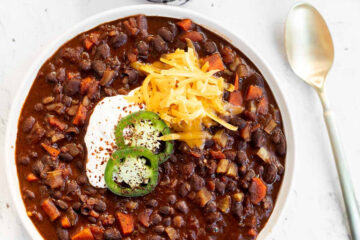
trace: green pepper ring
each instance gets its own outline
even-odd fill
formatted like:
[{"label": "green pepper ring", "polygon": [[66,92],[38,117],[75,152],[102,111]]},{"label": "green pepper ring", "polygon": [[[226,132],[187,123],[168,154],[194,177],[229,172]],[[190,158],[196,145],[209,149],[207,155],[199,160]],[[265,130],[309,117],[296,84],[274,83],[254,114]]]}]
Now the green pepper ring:
[{"label": "green pepper ring", "polygon": [[[105,171],[104,178],[105,176],[105,182],[109,190],[115,194],[120,196],[129,197],[134,197],[143,196],[151,192],[156,186],[158,182],[158,160],[157,156],[153,154],[150,150],[140,147],[128,147],[130,148],[122,149],[118,150],[113,153],[106,166]],[[151,174],[149,183],[146,186],[138,187],[134,189],[121,187],[113,180],[113,176],[114,168],[121,163],[121,160],[127,157],[140,157],[144,157],[150,161]]]},{"label": "green pepper ring", "polygon": [[[162,135],[166,135],[171,133],[170,129],[167,125],[156,113],[149,111],[138,111],[127,116],[121,119],[116,127],[115,132],[116,143],[120,149],[130,147],[125,144],[123,136],[123,131],[126,127],[135,122],[139,120],[150,120],[153,124],[154,127],[162,133]],[[173,151],[173,141],[165,141],[165,148],[163,152],[156,154],[159,160],[159,164],[161,164],[169,158]]]}]

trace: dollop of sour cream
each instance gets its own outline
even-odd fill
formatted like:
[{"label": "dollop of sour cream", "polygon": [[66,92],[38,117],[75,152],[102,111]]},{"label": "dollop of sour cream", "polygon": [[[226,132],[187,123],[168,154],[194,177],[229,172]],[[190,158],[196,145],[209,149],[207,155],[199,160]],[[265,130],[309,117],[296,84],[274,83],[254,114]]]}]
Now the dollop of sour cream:
[{"label": "dollop of sour cream", "polygon": [[[104,172],[108,161],[113,152],[116,150],[115,133],[115,129],[120,119],[130,114],[141,110],[145,110],[145,104],[130,103],[125,97],[128,95],[116,95],[118,96],[106,97],[96,105],[92,114],[90,117],[89,123],[85,137],[85,142],[87,150],[87,154],[86,173],[90,184],[95,187],[100,188],[106,188],[106,184],[104,178]],[[134,90],[128,93],[133,96]]]}]

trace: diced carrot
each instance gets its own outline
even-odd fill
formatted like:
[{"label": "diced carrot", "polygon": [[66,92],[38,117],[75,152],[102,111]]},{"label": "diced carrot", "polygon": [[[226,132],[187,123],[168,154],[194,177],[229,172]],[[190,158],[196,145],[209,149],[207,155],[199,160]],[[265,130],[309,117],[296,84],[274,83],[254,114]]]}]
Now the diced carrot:
[{"label": "diced carrot", "polygon": [[250,199],[253,204],[257,204],[262,201],[261,200],[265,198],[267,190],[267,186],[265,184],[260,178],[254,177],[252,180],[252,182],[249,188],[250,195]]},{"label": "diced carrot", "polygon": [[236,90],[234,91],[239,90],[239,78],[237,73],[235,73],[234,86],[234,90]]},{"label": "diced carrot", "polygon": [[73,124],[78,125],[79,125],[83,124],[86,118],[87,114],[87,108],[82,104],[80,104],[76,114],[73,120]]},{"label": "diced carrot", "polygon": [[91,84],[94,80],[92,77],[87,77],[83,79],[82,80],[80,86],[80,92],[81,94],[85,94],[88,90]]},{"label": "diced carrot", "polygon": [[94,44],[90,39],[86,38],[84,40],[84,46],[86,50],[92,49],[91,48]]},{"label": "diced carrot", "polygon": [[250,141],[251,127],[250,123],[248,122],[244,128],[240,130],[242,131],[240,133],[242,138],[246,141]]},{"label": "diced carrot", "polygon": [[261,98],[263,95],[263,91],[261,87],[254,85],[250,85],[250,87],[248,89],[246,96],[246,100],[252,100]]},{"label": "diced carrot", "polygon": [[127,57],[130,63],[136,62],[137,60],[137,55],[133,52],[131,51],[127,53]]},{"label": "diced carrot", "polygon": [[56,157],[60,154],[60,150],[57,149],[51,146],[44,143],[41,143],[41,145],[51,156]]},{"label": "diced carrot", "polygon": [[53,221],[60,217],[60,213],[59,211],[53,202],[50,198],[46,198],[41,204],[41,206],[44,211],[49,217],[51,221]]},{"label": "diced carrot", "polygon": [[71,226],[71,224],[67,216],[63,216],[60,220],[61,226],[64,228],[70,228]]},{"label": "diced carrot", "polygon": [[254,132],[259,128],[262,126],[258,123],[252,127],[251,128],[251,132]]},{"label": "diced carrot", "polygon": [[72,236],[71,240],[94,240],[94,238],[92,233],[90,229],[89,228],[85,228],[83,229],[79,232],[73,236]]},{"label": "diced carrot", "polygon": [[212,150],[210,152],[211,156],[215,159],[223,159],[225,158],[225,154],[220,151],[216,151]]},{"label": "diced carrot", "polygon": [[180,21],[175,24],[177,25],[182,29],[185,31],[189,31],[187,30],[191,29],[192,25],[192,21],[189,19],[184,19]]},{"label": "diced carrot", "polygon": [[255,229],[252,228],[248,230],[247,234],[251,237],[256,237],[257,233]]},{"label": "diced carrot", "polygon": [[243,102],[243,100],[241,92],[237,90],[238,91],[234,91],[230,93],[229,101],[232,105],[237,106],[241,106]]},{"label": "diced carrot", "polygon": [[95,218],[98,218],[99,217],[99,213],[93,210],[92,209],[89,213],[89,215]]},{"label": "diced carrot", "polygon": [[186,37],[187,38],[193,41],[194,42],[202,41],[204,39],[204,35],[203,37],[202,33],[195,31],[189,31],[184,33],[180,36],[180,40],[185,41],[186,41]]},{"label": "diced carrot", "polygon": [[200,156],[202,155],[198,152],[194,151],[190,151],[190,154],[195,157],[198,158],[202,157]]},{"label": "diced carrot", "polygon": [[116,215],[120,225],[122,233],[125,235],[127,235],[133,232],[134,230],[134,220],[132,216],[128,214],[125,214],[121,212],[117,212]]},{"label": "diced carrot", "polygon": [[39,180],[39,179],[35,174],[31,173],[29,173],[26,178],[27,181],[31,182]]},{"label": "diced carrot", "polygon": [[67,128],[67,124],[61,121],[55,117],[49,117],[48,120],[49,124],[56,127],[60,130],[63,130]]},{"label": "diced carrot", "polygon": [[261,99],[260,100],[257,107],[257,112],[260,114],[264,115],[268,113],[269,107],[268,101],[266,97],[265,96]]},{"label": "diced carrot", "polygon": [[208,70],[218,70],[223,71],[225,68],[221,57],[219,53],[215,53],[209,56],[206,56],[203,60],[204,64],[205,62],[209,62],[209,66]]},{"label": "diced carrot", "polygon": [[215,182],[212,180],[207,182],[208,188],[210,191],[214,191],[215,189]]}]

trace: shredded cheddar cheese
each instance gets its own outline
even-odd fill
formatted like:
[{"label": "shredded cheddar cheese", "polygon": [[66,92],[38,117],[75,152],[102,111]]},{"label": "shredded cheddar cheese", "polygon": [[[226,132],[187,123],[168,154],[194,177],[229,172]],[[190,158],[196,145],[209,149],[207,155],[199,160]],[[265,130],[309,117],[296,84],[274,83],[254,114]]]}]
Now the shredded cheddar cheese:
[{"label": "shredded cheddar cheese", "polygon": [[220,70],[212,70],[208,71],[209,67],[208,61],[202,64],[191,42],[192,41],[188,41],[188,51],[178,49],[173,53],[163,55],[160,60],[151,64],[146,64],[139,62],[134,62],[131,66],[147,75],[140,88],[132,96],[126,97],[131,101],[145,104],[147,110],[155,112],[177,132],[163,137],[162,140],[184,140],[192,147],[196,146],[200,148],[204,140],[210,136],[203,131],[203,127],[209,127],[215,124],[219,124],[234,131],[238,128],[228,123],[219,116],[227,116],[231,114],[230,104],[222,100],[224,89],[231,91],[235,88],[230,84],[226,83],[222,77],[215,77],[214,74]]}]

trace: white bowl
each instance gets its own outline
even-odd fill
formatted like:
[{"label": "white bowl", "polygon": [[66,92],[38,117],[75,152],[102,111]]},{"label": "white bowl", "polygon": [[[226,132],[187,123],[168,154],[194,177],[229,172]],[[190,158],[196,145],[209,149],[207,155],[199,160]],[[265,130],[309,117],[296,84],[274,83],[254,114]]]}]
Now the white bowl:
[{"label": "white bowl", "polygon": [[207,17],[198,13],[182,8],[159,5],[136,5],[134,6],[124,7],[111,10],[98,14],[83,21],[72,28],[51,44],[49,45],[29,69],[15,98],[9,115],[5,141],[5,150],[6,172],[9,186],[14,203],[19,216],[22,222],[32,239],[37,240],[43,239],[27,215],[26,210],[21,195],[15,161],[15,147],[17,132],[17,126],[22,107],[34,80],[40,68],[47,59],[66,42],[81,33],[104,23],[128,16],[142,13],[151,16],[164,16],[176,18],[190,18],[197,23],[222,36],[233,44],[237,48],[243,52],[256,66],[262,74],[269,85],[279,106],[283,119],[284,129],[287,141],[287,150],[285,172],[282,185],[272,215],[265,226],[260,233],[257,239],[259,240],[267,238],[272,231],[284,208],[290,191],[294,172],[295,161],[294,136],[293,129],[287,105],[281,90],[276,81],[276,77],[270,69],[268,64],[251,48],[249,44],[245,43],[240,36],[234,34],[227,28]]}]

